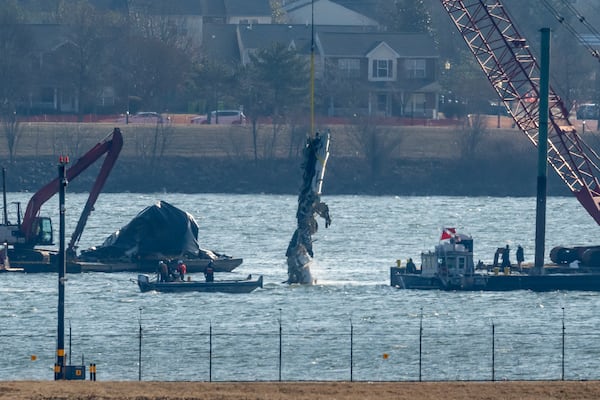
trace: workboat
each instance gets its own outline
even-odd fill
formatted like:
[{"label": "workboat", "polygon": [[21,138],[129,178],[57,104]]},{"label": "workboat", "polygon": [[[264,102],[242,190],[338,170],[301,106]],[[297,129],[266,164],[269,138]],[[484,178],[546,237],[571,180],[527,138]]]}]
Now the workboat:
[{"label": "workboat", "polygon": [[421,268],[415,268],[396,266],[390,268],[390,285],[401,289],[495,291],[525,290],[540,291],[569,290],[594,291],[600,291],[600,269],[565,266],[544,266],[540,272],[536,272],[535,268],[525,268],[521,271],[508,267],[499,268],[496,264],[490,265],[485,265],[479,261],[475,266],[473,254],[473,240],[471,236],[459,233],[452,229],[445,229],[439,244],[431,251],[421,252]]},{"label": "workboat", "polygon": [[263,288],[263,275],[254,280],[250,275],[246,279],[236,280],[195,281],[191,280],[164,282],[157,281],[156,278],[151,278],[145,274],[139,274],[137,278],[137,284],[142,292],[154,291],[161,292],[213,292],[236,293],[249,293],[258,288]]}]

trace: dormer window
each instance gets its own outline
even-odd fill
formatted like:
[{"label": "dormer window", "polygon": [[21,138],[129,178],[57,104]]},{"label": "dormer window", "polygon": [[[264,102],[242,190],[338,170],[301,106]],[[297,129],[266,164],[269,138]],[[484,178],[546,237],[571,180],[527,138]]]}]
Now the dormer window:
[{"label": "dormer window", "polygon": [[390,80],[394,78],[393,60],[389,59],[386,60],[382,59],[372,59],[372,73],[371,78],[379,80]]}]

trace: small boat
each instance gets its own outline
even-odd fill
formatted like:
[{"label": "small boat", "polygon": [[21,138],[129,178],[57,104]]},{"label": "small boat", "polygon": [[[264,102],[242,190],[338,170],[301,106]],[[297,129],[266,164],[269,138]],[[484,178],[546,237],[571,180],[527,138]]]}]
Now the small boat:
[{"label": "small boat", "polygon": [[213,292],[236,293],[249,293],[258,288],[263,288],[263,277],[262,275],[257,279],[253,279],[249,275],[247,279],[237,280],[219,280],[210,282],[202,281],[193,281],[189,280],[185,281],[159,282],[145,274],[139,274],[137,278],[137,284],[142,292],[154,291],[163,292]]},{"label": "small boat", "polygon": [[474,291],[497,291],[528,290],[540,292],[544,291],[567,290],[600,291],[600,268],[576,268],[553,266],[545,266],[540,274],[535,274],[532,269],[525,268],[521,271],[515,271],[510,267],[500,268],[494,265],[488,266],[479,263],[475,265],[473,261],[473,240],[470,236],[458,233],[453,230],[445,230],[439,244],[435,246],[434,251],[421,252],[421,268],[413,271],[398,266],[390,268],[390,280],[391,286],[403,289]]}]

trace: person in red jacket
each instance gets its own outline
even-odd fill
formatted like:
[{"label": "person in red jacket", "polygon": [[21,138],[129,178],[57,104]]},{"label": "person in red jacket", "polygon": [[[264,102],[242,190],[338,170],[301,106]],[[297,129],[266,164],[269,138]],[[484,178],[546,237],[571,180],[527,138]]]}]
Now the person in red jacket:
[{"label": "person in red jacket", "polygon": [[179,259],[177,267],[177,271],[179,275],[179,277],[183,282],[185,279],[185,275],[187,272],[187,267],[183,261]]}]

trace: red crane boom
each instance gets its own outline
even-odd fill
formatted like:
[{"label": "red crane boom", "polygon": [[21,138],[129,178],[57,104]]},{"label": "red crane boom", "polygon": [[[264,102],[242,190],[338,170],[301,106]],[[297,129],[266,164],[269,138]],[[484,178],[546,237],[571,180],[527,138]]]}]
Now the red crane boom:
[{"label": "red crane boom", "polygon": [[[525,39],[519,34],[504,7],[499,0],[440,0],[494,89],[508,110],[517,126],[522,130],[534,145],[538,145],[539,109],[539,86],[540,68]],[[550,86],[549,99],[548,162],[595,221],[600,225],[600,194],[598,156],[590,147],[585,144],[568,118],[569,113],[559,95]]]},{"label": "red crane boom", "polygon": [[[104,138],[85,154],[71,167],[66,172],[66,176],[69,181],[75,178],[106,153],[105,159],[91,191],[68,246],[68,250],[73,252],[77,242],[80,238],[88,218],[92,211],[93,207],[122,148],[123,141],[121,132],[119,128],[115,128],[113,132]],[[37,191],[32,197],[28,203],[21,225],[21,231],[25,238],[25,243],[32,243],[36,233],[34,231],[35,221],[43,204],[58,192],[59,188],[59,180],[56,178]]]}]

